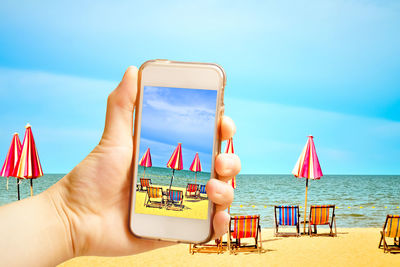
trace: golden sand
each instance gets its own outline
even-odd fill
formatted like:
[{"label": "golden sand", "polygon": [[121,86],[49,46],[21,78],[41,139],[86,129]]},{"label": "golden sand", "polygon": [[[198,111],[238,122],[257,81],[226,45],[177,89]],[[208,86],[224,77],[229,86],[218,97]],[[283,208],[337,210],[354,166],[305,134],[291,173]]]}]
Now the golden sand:
[{"label": "golden sand", "polygon": [[338,230],[338,237],[326,237],[328,236],[314,237],[305,236],[297,237],[273,237],[273,229],[263,229],[262,234],[262,246],[263,250],[262,254],[241,252],[236,255],[226,252],[220,255],[214,254],[200,254],[190,255],[188,245],[182,244],[172,246],[147,252],[132,256],[110,258],[102,257],[81,257],[73,259],[62,264],[60,266],[64,267],[79,266],[242,266],[336,266],[400,266],[400,254],[385,254],[382,249],[378,249],[378,245],[380,237],[380,229],[376,228],[343,228]]},{"label": "golden sand", "polygon": [[[135,212],[138,213],[150,214],[154,215],[167,216],[179,217],[197,219],[207,219],[208,211],[208,199],[200,199],[186,198],[184,195],[183,201],[183,210],[174,210],[163,208],[146,207],[144,204],[147,192],[142,192],[136,191],[136,197]],[[177,190],[181,190],[185,194],[186,189],[179,187],[172,187],[172,189]],[[166,186],[152,185],[158,187],[162,187],[164,192],[170,187]]]}]

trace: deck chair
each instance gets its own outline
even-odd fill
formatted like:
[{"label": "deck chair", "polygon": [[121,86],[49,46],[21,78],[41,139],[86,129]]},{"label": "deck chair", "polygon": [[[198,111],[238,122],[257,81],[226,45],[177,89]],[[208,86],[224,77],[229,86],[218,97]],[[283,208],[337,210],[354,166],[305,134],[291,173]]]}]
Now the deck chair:
[{"label": "deck chair", "polygon": [[[300,236],[300,219],[299,206],[275,206],[274,208],[275,222],[275,236]],[[284,232],[279,232],[279,226],[295,226],[296,228],[296,233]]]},{"label": "deck chair", "polygon": [[166,209],[177,210],[183,210],[183,197],[184,199],[183,191],[179,190],[169,190],[168,188],[167,193],[167,200]]},{"label": "deck chair", "polygon": [[189,184],[191,183],[187,184],[185,195],[186,198],[198,198],[199,193],[198,188],[198,184]]},{"label": "deck chair", "polygon": [[[229,248],[231,253],[236,253],[240,251],[256,251],[260,254],[262,247],[261,237],[260,216],[258,215],[253,215],[249,216],[232,216],[230,220],[230,225],[228,235],[229,240],[230,238],[230,244]],[[240,240],[244,238],[254,238],[255,244],[253,245],[244,245]]]},{"label": "deck chair", "polygon": [[[330,231],[329,235],[333,237],[337,236],[336,224],[335,215],[335,205],[313,205],[310,207],[309,220],[309,228],[308,226],[309,234],[310,236],[317,235],[317,225],[328,225],[330,229]],[[314,229],[312,232],[312,227],[314,227]],[[334,226],[334,233],[333,230],[333,224]]]},{"label": "deck chair", "polygon": [[146,195],[144,204],[146,207],[163,208],[165,203],[164,202],[163,198],[162,189],[161,187],[157,187],[147,186],[147,193]]},{"label": "deck chair", "polygon": [[147,187],[151,186],[152,185],[151,180],[151,179],[144,178],[140,178],[140,191],[147,191]]},{"label": "deck chair", "polygon": [[[214,240],[206,244],[189,244],[189,253],[193,255],[195,253],[215,253],[219,254],[223,252],[223,250],[222,241],[219,239],[215,240]],[[215,244],[210,243],[212,242],[215,242]]]},{"label": "deck chair", "polygon": [[[395,252],[400,252],[400,215],[387,215],[385,223],[381,232],[381,237],[378,248],[382,248],[383,247],[385,253],[390,252],[390,253]],[[388,245],[386,238],[393,238],[394,240],[394,244],[392,245]]]},{"label": "deck chair", "polygon": [[198,197],[202,199],[206,199],[208,198],[206,190],[206,185],[199,185],[198,191],[199,189]]}]

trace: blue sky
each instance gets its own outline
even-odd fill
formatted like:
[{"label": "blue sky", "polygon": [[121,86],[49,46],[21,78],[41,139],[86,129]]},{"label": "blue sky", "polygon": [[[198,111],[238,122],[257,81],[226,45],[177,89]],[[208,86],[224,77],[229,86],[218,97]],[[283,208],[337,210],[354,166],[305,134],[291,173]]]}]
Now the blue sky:
[{"label": "blue sky", "polygon": [[150,148],[153,166],[165,167],[178,143],[182,143],[183,168],[188,170],[195,156],[198,151],[202,166],[202,170],[210,173],[211,165],[211,159],[213,144],[213,137],[215,121],[216,103],[216,95],[217,91],[211,90],[158,87],[144,86],[143,101],[140,149],[140,158],[148,148]]},{"label": "blue sky", "polygon": [[117,85],[127,66],[140,64],[148,59],[165,58],[177,60],[213,62],[223,65],[228,77],[225,97],[226,113],[234,119],[238,128],[234,142],[236,151],[242,159],[242,173],[290,173],[309,135],[313,134],[323,172],[327,174],[400,174],[400,168],[400,21],[400,3],[396,1],[316,1],[96,1],[69,1],[65,3],[50,1],[3,1],[0,13],[0,160],[4,160],[13,132],[18,131],[23,136],[24,126],[27,122],[31,124],[45,172],[66,172],[73,168],[98,142],[102,132],[107,94]]}]

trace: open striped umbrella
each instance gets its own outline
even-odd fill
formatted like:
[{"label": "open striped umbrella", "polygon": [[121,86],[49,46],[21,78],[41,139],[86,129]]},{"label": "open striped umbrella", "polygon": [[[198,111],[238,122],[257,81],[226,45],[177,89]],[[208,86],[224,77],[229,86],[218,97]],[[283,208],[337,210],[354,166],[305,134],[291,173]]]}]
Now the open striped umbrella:
[{"label": "open striped umbrella", "polygon": [[[0,172],[0,176],[7,177],[7,181],[6,188],[8,191],[8,187],[9,177],[14,175],[13,174],[14,170],[16,166],[21,153],[21,143],[19,138],[18,133],[14,133],[13,136],[10,147],[8,151],[7,155],[2,168]],[[17,180],[18,193],[19,191],[19,185]]]},{"label": "open striped umbrella", "polygon": [[172,169],[173,170],[171,178],[169,189],[171,189],[172,184],[175,170],[181,170],[183,169],[183,165],[182,152],[181,143],[178,143],[178,145],[175,149],[169,160],[167,164],[167,167]]},{"label": "open striped umbrella", "polygon": [[152,167],[152,163],[150,151],[150,147],[149,149],[148,147],[145,153],[142,157],[139,163],[140,165],[144,167],[143,179],[144,177],[145,179],[145,173],[146,167]]},{"label": "open striped umbrella", "polygon": [[37,178],[43,176],[43,171],[40,162],[36,146],[34,140],[31,128],[31,125],[27,124],[25,127],[26,129],[24,139],[23,141],[21,154],[18,160],[16,168],[14,170],[13,176],[19,178],[30,179],[31,191],[31,196],[33,196],[33,182],[32,180]]},{"label": "open striped umbrella", "polygon": [[[319,179],[323,176],[322,172],[317,155],[315,147],[313,140],[313,136],[308,136],[308,140],[292,172],[295,177],[300,178],[306,178],[305,202],[304,222],[308,218],[306,217],[307,205],[307,196],[308,184],[309,178],[314,180]],[[304,232],[305,234],[306,223],[304,223]]]},{"label": "open striped umbrella", "polygon": [[195,157],[189,169],[190,170],[193,172],[195,172],[195,184],[197,184],[196,177],[197,179],[197,172],[201,172],[202,170],[202,169],[198,153],[196,153]]},{"label": "open striped umbrella", "polygon": [[[227,142],[225,153],[232,154],[234,154],[233,139],[234,138],[230,138]],[[236,188],[236,177],[233,177],[230,181],[231,184],[234,189]]]}]

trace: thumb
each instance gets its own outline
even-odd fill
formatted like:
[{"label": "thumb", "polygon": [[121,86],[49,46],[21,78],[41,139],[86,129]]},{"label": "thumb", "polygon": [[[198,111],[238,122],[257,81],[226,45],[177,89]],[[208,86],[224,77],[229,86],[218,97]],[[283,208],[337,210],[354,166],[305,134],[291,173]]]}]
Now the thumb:
[{"label": "thumb", "polygon": [[130,66],[126,71],[121,81],[115,90],[111,92],[108,97],[107,106],[105,126],[101,142],[113,145],[121,145],[132,144],[133,126],[133,112],[135,108],[135,104],[137,92],[137,84],[138,70],[136,67]]}]

